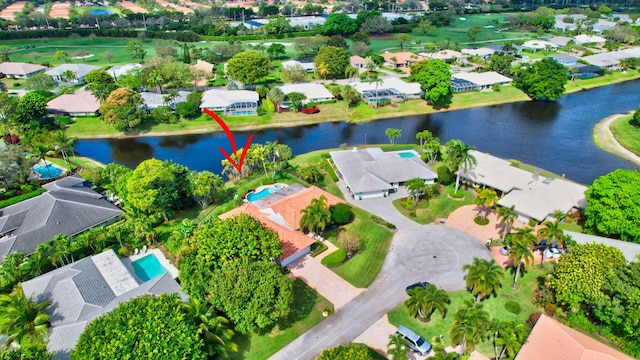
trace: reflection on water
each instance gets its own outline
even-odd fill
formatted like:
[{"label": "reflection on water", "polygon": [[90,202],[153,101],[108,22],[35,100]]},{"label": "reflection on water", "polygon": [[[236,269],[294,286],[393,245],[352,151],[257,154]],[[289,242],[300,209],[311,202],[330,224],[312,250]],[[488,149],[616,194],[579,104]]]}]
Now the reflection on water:
[{"label": "reflection on water", "polygon": [[[640,102],[640,80],[569,94],[556,102],[536,102],[530,101],[422,115],[397,118],[357,124],[341,122],[246,132],[233,132],[239,148],[244,144],[250,133],[254,134],[254,144],[277,140],[291,146],[294,154],[298,154],[342,145],[355,146],[363,144],[385,144],[389,142],[385,134],[385,128],[397,128],[403,131],[400,143],[415,143],[415,133],[428,129],[444,143],[451,139],[459,139],[474,146],[478,149],[500,157],[517,159],[559,174],[566,174],[568,178],[584,183],[590,183],[597,177],[618,168],[634,168],[633,164],[601,150],[593,144],[592,130],[595,123],[608,115],[635,109]],[[194,170],[209,170],[219,173],[223,157],[217,148],[221,146],[229,152],[231,148],[229,141],[223,132],[200,135],[186,135],[129,139],[108,139],[80,140],[75,148],[79,153],[106,163],[114,161],[133,167],[143,160],[153,157],[183,164]]]}]

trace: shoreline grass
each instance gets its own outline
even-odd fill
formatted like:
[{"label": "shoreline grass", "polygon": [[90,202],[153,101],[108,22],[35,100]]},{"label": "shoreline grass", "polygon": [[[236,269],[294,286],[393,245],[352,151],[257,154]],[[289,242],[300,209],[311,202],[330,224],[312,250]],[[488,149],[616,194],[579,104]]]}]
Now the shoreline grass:
[{"label": "shoreline grass", "polygon": [[618,143],[625,148],[630,151],[639,156],[640,156],[640,128],[636,128],[630,125],[629,121],[632,117],[632,115],[629,115],[621,117],[610,124],[610,129]]}]

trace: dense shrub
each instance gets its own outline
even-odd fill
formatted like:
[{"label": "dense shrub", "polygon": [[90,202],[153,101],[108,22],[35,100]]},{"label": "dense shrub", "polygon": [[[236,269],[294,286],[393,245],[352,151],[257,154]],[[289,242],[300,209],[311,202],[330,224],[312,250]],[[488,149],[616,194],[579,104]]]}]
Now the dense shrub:
[{"label": "dense shrub", "polygon": [[311,245],[311,256],[314,257],[322,253],[328,249],[327,245],[321,242],[317,242]]},{"label": "dense shrub", "polygon": [[453,183],[452,173],[451,172],[446,165],[442,165],[437,168],[437,170],[438,182],[443,185],[449,185]]},{"label": "dense shrub", "polygon": [[324,265],[328,267],[335,267],[341,265],[345,261],[347,257],[347,252],[343,249],[339,249],[323,258],[321,262]]},{"label": "dense shrub", "polygon": [[637,109],[634,113],[632,118],[629,121],[629,125],[633,126],[634,127],[640,127],[640,109]]},{"label": "dense shrub", "polygon": [[181,102],[176,105],[176,106],[175,110],[176,114],[188,119],[192,119],[200,115],[200,110],[198,106],[198,105],[188,102]]},{"label": "dense shrub", "polygon": [[521,307],[519,303],[514,301],[509,301],[505,303],[505,309],[509,312],[513,314],[518,315],[521,311]]},{"label": "dense shrub", "polygon": [[[29,199],[39,195],[46,191],[46,190],[42,188],[40,189],[32,192],[17,196],[12,197],[5,200],[0,201],[0,208],[3,208],[11,205],[16,204],[27,199]],[[8,190],[5,194],[10,192]]]},{"label": "dense shrub", "polygon": [[349,205],[342,203],[341,203],[330,206],[331,220],[338,225],[342,225],[350,223],[354,217],[354,213]]}]

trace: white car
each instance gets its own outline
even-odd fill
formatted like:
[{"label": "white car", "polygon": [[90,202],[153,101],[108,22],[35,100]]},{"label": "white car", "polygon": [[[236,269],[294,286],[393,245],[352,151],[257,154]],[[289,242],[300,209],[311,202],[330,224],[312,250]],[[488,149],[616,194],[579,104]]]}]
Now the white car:
[{"label": "white car", "polygon": [[558,258],[565,252],[562,250],[557,248],[553,248],[551,247],[544,250],[544,253],[543,253],[546,258]]}]

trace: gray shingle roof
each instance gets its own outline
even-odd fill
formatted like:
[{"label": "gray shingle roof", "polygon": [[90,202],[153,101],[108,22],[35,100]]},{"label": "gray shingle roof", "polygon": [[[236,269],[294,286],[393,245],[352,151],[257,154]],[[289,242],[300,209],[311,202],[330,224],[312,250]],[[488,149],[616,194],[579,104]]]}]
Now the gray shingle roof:
[{"label": "gray shingle roof", "polygon": [[0,233],[7,233],[6,237],[0,240],[0,257],[4,258],[9,252],[20,251],[26,254],[31,254],[38,245],[51,239],[58,234],[74,235],[119,216],[123,212],[119,208],[105,200],[101,195],[92,190],[84,179],[74,175],[69,177],[58,180],[42,186],[49,191],[39,196],[2,209],[0,209]]},{"label": "gray shingle roof", "polygon": [[[178,293],[183,300],[187,300],[186,295],[181,292],[180,286],[168,273],[143,283],[138,284],[133,276],[119,259],[112,249],[92,257],[86,258],[60,268],[23,283],[23,288],[26,295],[31,296],[38,302],[49,300],[53,303],[47,310],[51,317],[51,325],[48,346],[50,351],[58,351],[57,358],[66,359],[87,324],[93,319],[112,310],[121,303],[145,294],[159,295],[165,293]],[[122,289],[123,283],[129,284],[128,290],[117,297],[115,292]],[[118,268],[116,272],[121,277],[110,279],[104,277],[114,273],[113,268]]]},{"label": "gray shingle roof", "polygon": [[405,158],[400,157],[397,153],[385,153],[379,148],[369,148],[365,149],[359,149],[330,152],[336,166],[344,177],[346,182],[354,193],[359,193],[389,190],[393,188],[392,183],[402,183],[413,178],[432,179],[438,178],[436,174],[417,156]]}]

